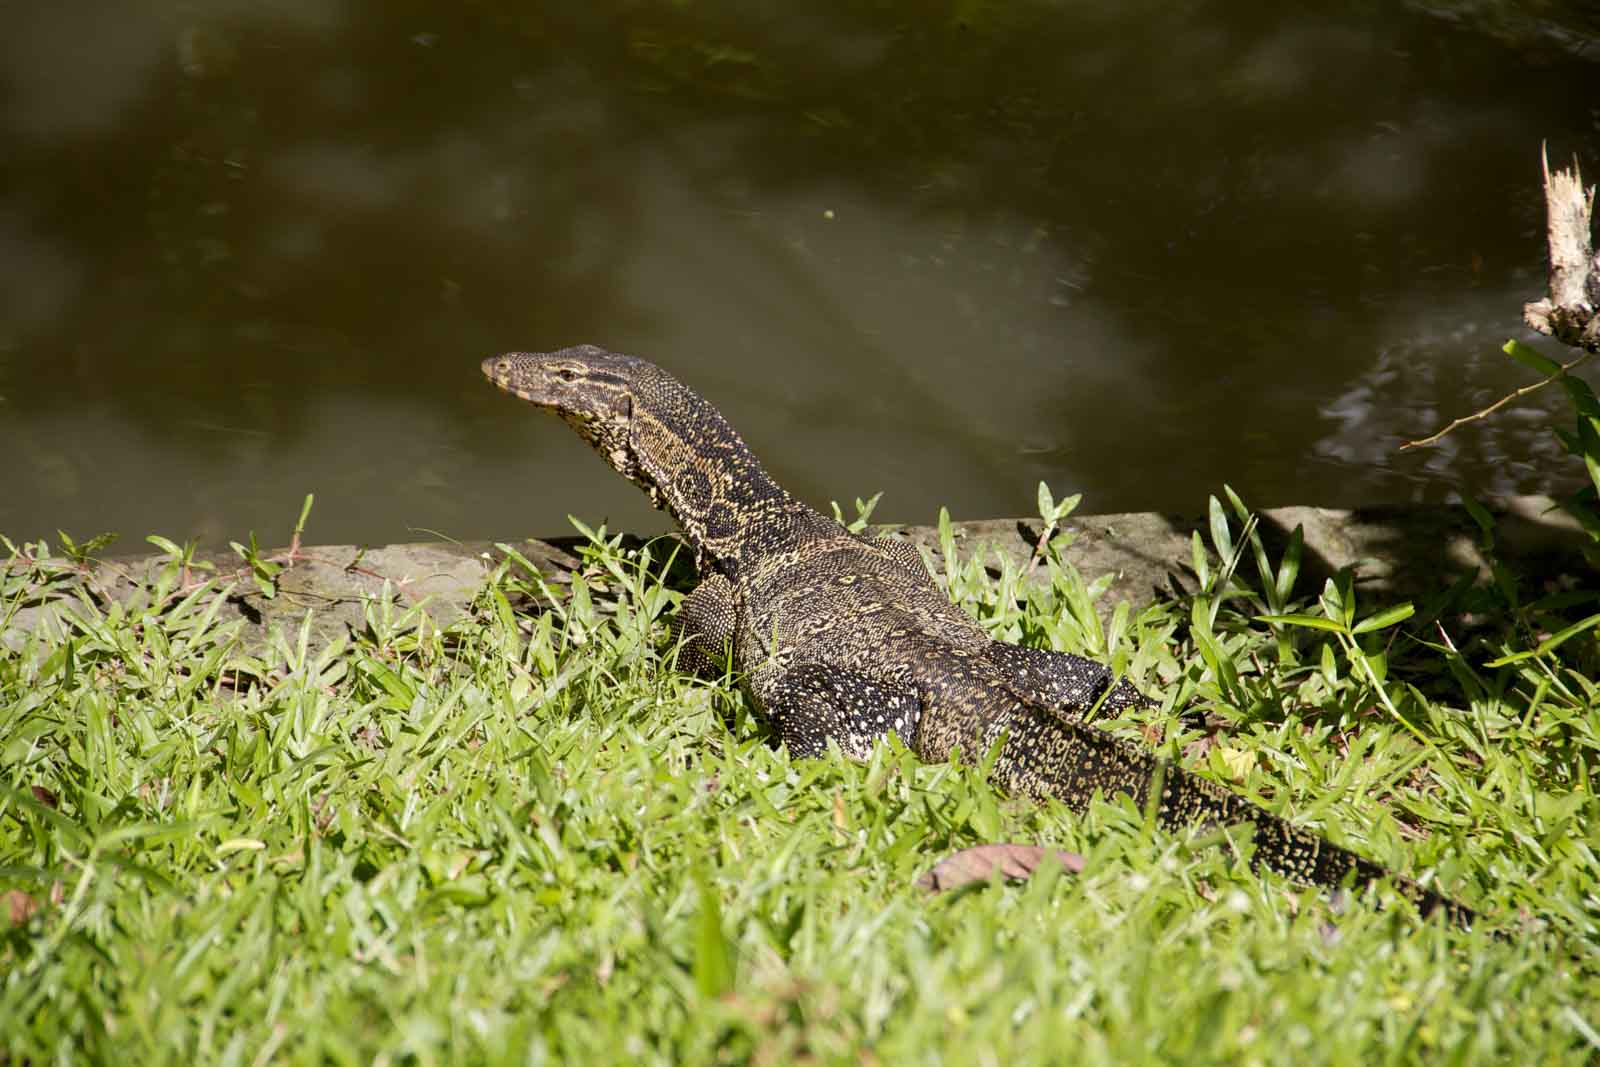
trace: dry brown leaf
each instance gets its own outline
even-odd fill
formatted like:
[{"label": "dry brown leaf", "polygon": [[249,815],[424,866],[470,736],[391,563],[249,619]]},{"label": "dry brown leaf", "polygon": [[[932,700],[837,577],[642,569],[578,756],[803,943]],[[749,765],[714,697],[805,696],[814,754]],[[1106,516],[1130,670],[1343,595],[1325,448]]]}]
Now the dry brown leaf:
[{"label": "dry brown leaf", "polygon": [[1186,744],[1183,749],[1183,757],[1186,762],[1195,763],[1204,758],[1209,751],[1219,743],[1215,733],[1210,733]]},{"label": "dry brown leaf", "polygon": [[4,898],[11,926],[16,926],[25,923],[40,907],[39,902],[30,895],[20,890],[13,889],[6,892]]},{"label": "dry brown leaf", "polygon": [[1026,879],[1036,870],[1046,855],[1055,855],[1065,870],[1076,874],[1084,871],[1085,861],[1081,855],[1059,850],[1048,850],[1040,846],[1017,844],[988,844],[963,849],[945,858],[916,880],[917,887],[936,892],[947,891],[977,881],[986,881],[995,873],[1012,880]]}]

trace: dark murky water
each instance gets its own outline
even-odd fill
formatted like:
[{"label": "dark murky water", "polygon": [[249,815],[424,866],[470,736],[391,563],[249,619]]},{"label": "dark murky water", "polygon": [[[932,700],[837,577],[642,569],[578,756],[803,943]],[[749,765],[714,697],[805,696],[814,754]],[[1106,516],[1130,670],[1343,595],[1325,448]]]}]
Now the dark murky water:
[{"label": "dark murky water", "polygon": [[783,481],[814,503],[886,489],[880,517],[925,522],[943,502],[961,517],[1028,512],[1039,478],[1097,510],[1195,508],[1226,479],[1257,504],[1410,501],[1547,488],[1559,461],[1532,405],[1405,458],[1393,447],[1528,380],[1497,351],[1544,285],[1539,143],[1600,177],[1600,50],[1482,17],[1452,21],[1389,4],[1144,3],[604,3],[515,14],[520,5],[237,0],[203,7],[63,2],[14,9],[0,47],[0,531],[19,538],[71,531],[282,540],[305,492],[316,491],[315,539],[391,542],[434,530],[461,538],[563,532],[567,512],[643,530],[662,527],[637,491],[607,471],[564,426],[492,391],[476,372],[486,353],[591,341],[657,359],[719,404]]}]

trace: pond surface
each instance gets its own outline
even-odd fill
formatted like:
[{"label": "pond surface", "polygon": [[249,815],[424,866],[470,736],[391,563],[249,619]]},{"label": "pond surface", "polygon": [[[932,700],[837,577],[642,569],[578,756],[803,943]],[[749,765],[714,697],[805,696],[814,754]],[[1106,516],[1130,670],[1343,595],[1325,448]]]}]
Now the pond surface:
[{"label": "pond surface", "polygon": [[1498,352],[1545,281],[1539,145],[1600,177],[1600,53],[1581,32],[1490,16],[1518,4],[1432,4],[1454,16],[1386,3],[1115,2],[761,3],[427,4],[381,0],[136,5],[60,1],[11,10],[0,56],[0,531],[15,538],[121,530],[130,549],[144,533],[282,542],[306,492],[317,493],[313,539],[368,542],[564,533],[567,513],[647,532],[666,522],[559,422],[491,390],[476,370],[485,354],[590,341],[657,360],[720,406],[782,482],[815,504],[886,490],[879,518],[909,521],[1030,513],[1037,481],[1085,495],[1085,510],[1195,510],[1226,480],[1255,505],[1402,502],[1539,490],[1572,473],[1539,422],[1554,394],[1402,457],[1394,447],[1529,380]]}]

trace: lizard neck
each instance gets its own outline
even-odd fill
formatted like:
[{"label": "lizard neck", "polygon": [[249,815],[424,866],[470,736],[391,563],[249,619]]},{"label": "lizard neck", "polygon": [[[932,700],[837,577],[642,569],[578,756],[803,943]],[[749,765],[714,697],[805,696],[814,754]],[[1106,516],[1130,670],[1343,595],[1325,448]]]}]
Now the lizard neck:
[{"label": "lizard neck", "polygon": [[651,495],[652,503],[674,516],[694,550],[700,571],[717,570],[735,580],[744,565],[779,543],[790,541],[796,531],[812,526],[811,517],[822,519],[775,482],[734,429],[711,404],[674,380],[669,388],[657,390],[650,403],[634,406],[631,431],[631,451],[636,470],[631,477]]}]

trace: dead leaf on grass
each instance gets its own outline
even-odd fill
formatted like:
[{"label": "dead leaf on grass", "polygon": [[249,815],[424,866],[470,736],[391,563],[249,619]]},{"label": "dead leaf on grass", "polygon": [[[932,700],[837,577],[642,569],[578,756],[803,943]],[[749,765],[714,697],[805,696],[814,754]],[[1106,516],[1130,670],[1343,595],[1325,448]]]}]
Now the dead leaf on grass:
[{"label": "dead leaf on grass", "polygon": [[23,925],[40,907],[39,902],[30,895],[20,890],[8,890],[4,895],[4,899],[11,926]]},{"label": "dead leaf on grass", "polygon": [[987,881],[995,872],[1010,880],[1022,880],[1030,877],[1047,855],[1055,855],[1064,869],[1072,873],[1081,873],[1086,866],[1082,855],[1059,850],[1049,850],[1039,846],[1016,844],[988,844],[963,849],[945,858],[916,880],[917,887],[936,892],[947,891],[977,881]]},{"label": "dead leaf on grass", "polygon": [[1185,745],[1183,749],[1183,757],[1186,762],[1195,763],[1203,759],[1210,750],[1218,745],[1217,734],[1213,733],[1198,738]]}]

